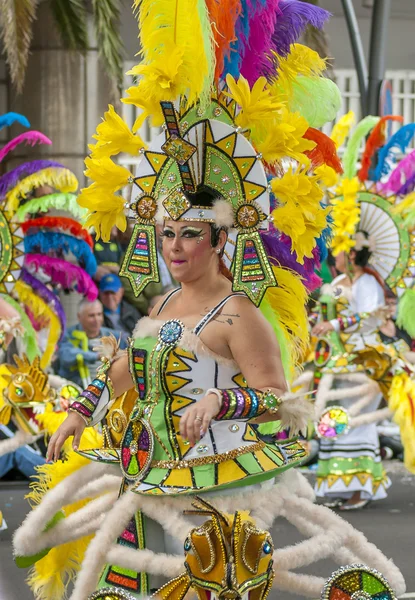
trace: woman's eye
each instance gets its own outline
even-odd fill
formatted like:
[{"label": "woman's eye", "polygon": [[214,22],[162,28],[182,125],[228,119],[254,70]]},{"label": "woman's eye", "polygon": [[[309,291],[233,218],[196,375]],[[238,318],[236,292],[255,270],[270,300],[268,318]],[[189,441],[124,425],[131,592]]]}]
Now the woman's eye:
[{"label": "woman's eye", "polygon": [[174,238],[174,232],[166,230],[161,233],[161,237],[164,238],[164,237],[169,238]]},{"label": "woman's eye", "polygon": [[200,231],[184,231],[182,235],[182,237],[187,238],[194,238],[198,237],[202,235],[202,232]]}]

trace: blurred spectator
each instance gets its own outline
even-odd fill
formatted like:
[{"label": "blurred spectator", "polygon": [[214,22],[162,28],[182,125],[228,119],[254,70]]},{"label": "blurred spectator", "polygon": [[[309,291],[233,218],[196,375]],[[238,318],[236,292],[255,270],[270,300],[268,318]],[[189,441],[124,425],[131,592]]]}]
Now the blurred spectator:
[{"label": "blurred spectator", "polygon": [[118,331],[123,331],[131,335],[137,322],[141,316],[137,309],[123,299],[124,293],[124,289],[120,278],[115,274],[106,274],[101,279],[99,285],[99,296],[104,308],[104,325]]},{"label": "blurred spectator", "polygon": [[79,304],[78,315],[79,324],[69,328],[59,347],[59,365],[58,374],[63,377],[79,385],[86,387],[94,377],[97,369],[101,363],[99,354],[92,349],[100,344],[101,337],[113,334],[117,339],[121,338],[120,348],[127,348],[127,336],[120,332],[103,326],[103,307],[99,300],[92,302],[84,300]]},{"label": "blurred spectator", "polygon": [[[41,454],[28,445],[24,445],[0,457],[0,479],[6,476],[11,470],[16,470],[27,478],[28,478],[36,474],[35,467],[45,464],[46,460]],[[8,427],[0,424],[0,440],[3,441],[14,437],[15,433]]]}]

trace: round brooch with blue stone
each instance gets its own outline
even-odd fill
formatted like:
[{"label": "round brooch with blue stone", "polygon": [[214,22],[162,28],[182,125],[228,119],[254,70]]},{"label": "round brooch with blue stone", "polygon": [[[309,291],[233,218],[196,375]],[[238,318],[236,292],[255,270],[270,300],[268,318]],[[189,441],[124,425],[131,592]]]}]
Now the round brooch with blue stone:
[{"label": "round brooch with blue stone", "polygon": [[158,339],[160,344],[171,346],[176,345],[181,339],[183,335],[184,331],[184,324],[179,320],[175,319],[166,322],[159,330]]}]

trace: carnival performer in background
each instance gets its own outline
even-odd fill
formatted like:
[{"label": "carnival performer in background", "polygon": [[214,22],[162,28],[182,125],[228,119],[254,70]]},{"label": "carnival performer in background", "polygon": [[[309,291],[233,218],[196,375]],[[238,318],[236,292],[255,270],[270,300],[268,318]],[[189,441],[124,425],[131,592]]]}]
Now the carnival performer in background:
[{"label": "carnival performer in background", "polygon": [[[80,455],[95,461],[66,478],[59,474],[59,462],[51,466],[60,482],[44,496],[14,537],[17,561],[36,563],[30,579],[38,597],[52,598],[52,588],[66,563],[65,577],[83,559],[71,599],[117,597],[136,598],[161,585],[160,576],[178,576],[176,556],[198,516],[182,517],[183,509],[190,509],[195,495],[206,497],[228,512],[240,507],[268,526],[282,513],[306,535],[318,539],[278,550],[276,586],[312,596],[321,592],[323,580],[288,571],[310,563],[310,547],[315,561],[330,555],[337,561],[367,561],[384,573],[401,594],[404,587],[400,571],[360,534],[324,507],[314,506],[307,482],[292,469],[307,453],[294,435],[306,426],[311,406],[308,397],[293,397],[286,385],[307,342],[306,302],[308,288],[316,284],[314,269],[320,262],[330,230],[329,210],[321,205],[325,165],[342,170],[333,143],[316,130],[338,105],[338,89],[321,76],[326,64],[314,52],[294,43],[307,23],[321,27],[328,15],[325,10],[294,0],[243,5],[212,2],[187,3],[137,2],[143,63],[132,70],[141,79],[128,92],[128,101],[144,109],[135,129],[148,117],[151,123],[164,126],[149,148],[130,130],[111,106],[98,128],[86,174],[94,181],[77,199],[89,212],[88,223],[106,240],[114,224],[126,228],[125,208],[136,223],[120,274],[128,278],[137,295],[150,281],[159,281],[155,220],[161,222],[163,257],[180,286],[158,303],[149,317],[140,319],[127,353],[120,353],[114,339],[102,339],[102,367],[92,383],[71,406],[67,419],[51,439],[48,456],[58,462],[63,444],[71,437]],[[214,582],[215,553],[206,529],[206,572],[217,597],[243,597],[243,582],[233,575]],[[287,440],[264,443],[251,423],[277,421],[291,433]],[[86,431],[104,419],[105,447],[79,450]],[[142,156],[135,174],[113,163],[111,157],[123,151]],[[310,109],[310,97],[326,99],[326,108]],[[127,203],[118,190],[131,183],[132,200]],[[62,558],[62,543],[80,543]],[[273,547],[261,546],[254,556],[270,553]],[[308,120],[296,111],[308,110]]]},{"label": "carnival performer in background", "polygon": [[[318,417],[324,412],[317,428],[322,437],[317,475],[317,495],[325,498],[328,505],[339,506],[341,510],[353,510],[366,506],[369,501],[384,498],[390,482],[382,466],[375,420],[386,415],[389,409],[378,410],[383,395],[378,388],[362,398],[360,392],[365,386],[363,373],[370,367],[373,354],[366,351],[372,348],[390,355],[382,335],[386,314],[385,281],[397,298],[405,292],[401,302],[407,304],[406,294],[410,294],[414,276],[414,239],[410,226],[406,227],[400,215],[402,197],[406,193],[404,173],[409,181],[408,159],[404,159],[392,172],[391,159],[393,149],[397,147],[404,151],[414,131],[414,125],[404,126],[387,141],[388,121],[401,119],[397,117],[368,117],[359,123],[349,140],[344,157],[344,175],[333,199],[334,237],[331,248],[336,257],[336,268],[341,274],[328,286],[324,286],[320,304],[321,321],[313,327],[313,334],[319,337],[316,349],[314,386],[317,390]],[[334,429],[328,426],[329,412],[324,405],[331,386],[337,404],[346,409],[347,414],[340,410],[339,435],[335,436]],[[359,143],[369,133],[361,168],[356,175]],[[390,399],[386,390],[386,401],[390,401],[390,415],[397,411],[397,402]],[[370,170],[373,157],[378,152],[378,165]],[[347,434],[347,425],[349,418],[356,423]],[[391,185],[399,180],[402,189],[393,189]],[[394,361],[404,358],[403,354],[393,356]],[[410,328],[408,317],[404,325]],[[359,427],[356,418],[363,424]]]}]

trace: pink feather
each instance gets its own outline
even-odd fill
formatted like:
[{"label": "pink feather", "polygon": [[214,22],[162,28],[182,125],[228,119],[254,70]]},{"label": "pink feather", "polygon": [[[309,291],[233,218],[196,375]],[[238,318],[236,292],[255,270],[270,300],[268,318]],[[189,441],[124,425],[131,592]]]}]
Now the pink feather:
[{"label": "pink feather", "polygon": [[41,144],[51,145],[52,141],[48,137],[41,133],[37,131],[29,131],[21,134],[6,144],[0,151],[0,163],[8,153],[12,151],[20,144],[24,143],[33,147],[38,143]]},{"label": "pink feather", "polygon": [[414,150],[400,161],[394,169],[386,182],[378,184],[378,189],[384,192],[391,192],[395,194],[405,185],[406,181],[414,175],[415,171],[415,150]]},{"label": "pink feather", "polygon": [[53,283],[60,285],[65,289],[75,289],[78,293],[83,295],[90,301],[94,301],[98,296],[98,290],[95,284],[89,275],[82,269],[78,266],[61,259],[38,254],[26,254],[25,259],[25,266],[31,273],[36,272],[40,269],[51,278]]}]

